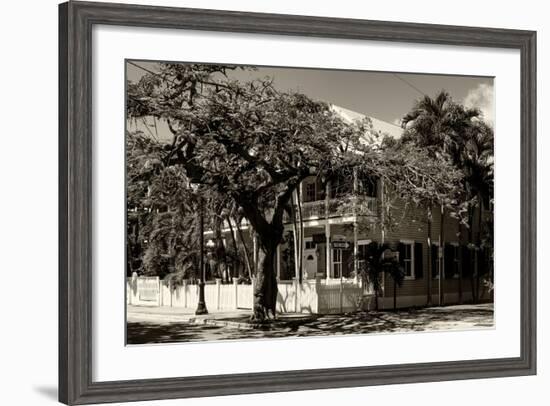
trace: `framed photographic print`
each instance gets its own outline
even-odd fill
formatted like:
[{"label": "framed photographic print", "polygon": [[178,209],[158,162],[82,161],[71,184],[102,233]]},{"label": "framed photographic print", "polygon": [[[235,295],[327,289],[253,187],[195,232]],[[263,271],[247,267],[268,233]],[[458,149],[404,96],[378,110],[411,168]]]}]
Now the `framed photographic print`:
[{"label": "framed photographic print", "polygon": [[536,32],[527,31],[81,2],[70,2],[59,5],[60,152],[59,401],[70,404],[163,399],[536,374],[535,242],[536,236],[536,81]]}]

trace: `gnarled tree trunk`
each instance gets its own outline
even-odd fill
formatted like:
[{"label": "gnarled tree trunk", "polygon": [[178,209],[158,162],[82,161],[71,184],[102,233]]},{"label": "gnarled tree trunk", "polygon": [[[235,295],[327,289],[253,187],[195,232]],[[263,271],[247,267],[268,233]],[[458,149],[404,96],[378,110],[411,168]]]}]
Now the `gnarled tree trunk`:
[{"label": "gnarled tree trunk", "polygon": [[276,249],[278,244],[276,238],[268,238],[268,241],[261,241],[261,247],[258,268],[254,288],[254,299],[252,320],[258,322],[263,322],[268,319],[276,317],[276,307],[278,290],[275,269],[275,263]]}]

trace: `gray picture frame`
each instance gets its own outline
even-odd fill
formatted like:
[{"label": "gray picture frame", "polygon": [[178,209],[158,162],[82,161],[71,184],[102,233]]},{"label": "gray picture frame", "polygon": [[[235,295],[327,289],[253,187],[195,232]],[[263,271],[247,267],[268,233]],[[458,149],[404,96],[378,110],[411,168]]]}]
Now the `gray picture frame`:
[{"label": "gray picture frame", "polygon": [[[449,380],[531,375],[536,373],[536,32],[505,29],[468,27],[267,14],[82,2],[69,2],[59,5],[59,401],[68,404],[80,404],[241,394]],[[102,382],[92,381],[92,257],[92,28],[94,24],[234,32],[256,34],[270,34],[349,39],[518,49],[521,57],[521,247],[521,342],[520,357],[510,358],[307,370]]]}]

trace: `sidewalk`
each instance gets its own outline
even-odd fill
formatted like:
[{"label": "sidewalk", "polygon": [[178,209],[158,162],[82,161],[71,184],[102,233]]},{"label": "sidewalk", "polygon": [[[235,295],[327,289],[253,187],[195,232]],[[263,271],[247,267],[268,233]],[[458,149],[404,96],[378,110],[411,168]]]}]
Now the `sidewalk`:
[{"label": "sidewalk", "polygon": [[[356,332],[381,331],[414,331],[455,329],[493,326],[493,303],[488,304],[460,305],[414,309],[404,309],[396,312],[390,311],[375,311],[344,314],[325,315],[300,313],[278,313],[276,322],[268,327],[272,329],[293,326],[297,326],[325,330],[356,330]],[[152,307],[127,305],[127,323],[149,323],[160,324],[183,323],[187,324],[226,327],[242,330],[264,329],[268,326],[253,323],[249,321],[251,314],[251,309],[233,310],[209,310],[209,314],[201,315],[195,315],[195,309],[176,307]]]},{"label": "sidewalk", "polygon": [[265,325],[257,325],[249,321],[251,310],[214,311],[206,315],[194,316],[194,309],[162,307],[146,307],[128,306],[127,338],[129,344],[140,344],[260,338],[279,338],[352,334],[389,333],[407,333],[414,332],[472,330],[494,328],[494,317],[493,304],[467,305],[400,310],[396,312],[390,311],[375,311],[327,315],[315,315],[290,313],[278,314],[276,322]]},{"label": "sidewalk", "polygon": [[[178,307],[171,307],[141,306],[127,305],[127,322],[177,323],[206,324],[221,326],[228,326],[243,329],[252,329],[256,327],[253,323],[244,322],[241,320],[249,318],[251,314],[251,310],[247,309],[237,310],[208,310],[210,313],[203,315],[195,315],[195,309]],[[280,321],[309,320],[312,315],[299,313],[278,313],[276,318]]]},{"label": "sidewalk", "polygon": [[236,310],[232,311],[224,310],[208,310],[208,314],[202,315],[195,315],[195,309],[178,307],[170,307],[164,306],[160,307],[154,306],[141,306],[127,305],[127,317],[128,321],[149,321],[147,320],[158,322],[192,322],[196,320],[211,319],[216,319],[230,317],[242,317],[246,315],[250,315],[251,311],[249,310]]}]

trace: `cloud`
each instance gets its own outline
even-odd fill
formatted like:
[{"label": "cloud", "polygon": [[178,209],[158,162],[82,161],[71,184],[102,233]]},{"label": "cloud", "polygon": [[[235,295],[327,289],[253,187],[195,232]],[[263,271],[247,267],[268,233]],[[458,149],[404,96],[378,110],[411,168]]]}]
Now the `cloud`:
[{"label": "cloud", "polygon": [[484,119],[489,125],[494,125],[494,89],[492,85],[486,84],[480,84],[474,88],[469,90],[463,102],[466,107],[473,108],[478,108],[482,113]]}]

